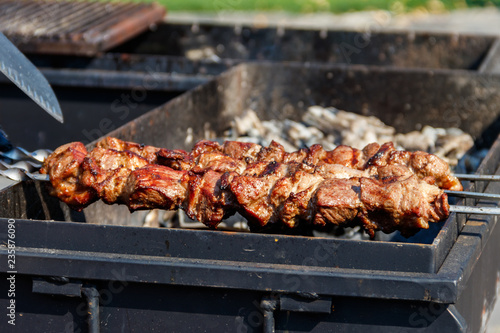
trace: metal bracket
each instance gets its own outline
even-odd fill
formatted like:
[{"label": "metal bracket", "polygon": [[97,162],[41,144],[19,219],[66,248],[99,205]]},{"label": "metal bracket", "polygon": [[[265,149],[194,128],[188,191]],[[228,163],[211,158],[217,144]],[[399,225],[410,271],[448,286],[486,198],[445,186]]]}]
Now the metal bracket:
[{"label": "metal bracket", "polygon": [[302,296],[294,295],[280,295],[280,310],[285,311],[299,312],[318,313],[323,313],[330,314],[332,311],[332,297],[321,296],[317,296],[312,298],[307,298]]},{"label": "metal bracket", "polygon": [[281,311],[303,312],[312,313],[321,313],[330,314],[332,311],[332,297],[325,296],[321,296],[314,294],[307,294],[302,295],[291,295],[265,296],[261,301],[260,306],[264,316],[263,329],[263,333],[275,333],[275,323],[274,312],[279,309]]},{"label": "metal bracket", "polygon": [[74,282],[69,282],[69,280],[64,278],[49,279],[33,278],[32,291],[33,293],[53,295],[61,295],[71,297],[81,297],[82,293],[82,283]]},{"label": "metal bracket", "polygon": [[57,277],[53,278],[46,278],[48,279],[40,278],[33,278],[32,291],[34,293],[52,295],[61,295],[69,297],[83,297],[87,302],[88,312],[88,316],[87,320],[89,333],[99,333],[100,329],[99,310],[99,303],[100,295],[95,286],[89,285],[83,286],[82,282],[72,282],[68,279],[63,277],[61,278]]}]

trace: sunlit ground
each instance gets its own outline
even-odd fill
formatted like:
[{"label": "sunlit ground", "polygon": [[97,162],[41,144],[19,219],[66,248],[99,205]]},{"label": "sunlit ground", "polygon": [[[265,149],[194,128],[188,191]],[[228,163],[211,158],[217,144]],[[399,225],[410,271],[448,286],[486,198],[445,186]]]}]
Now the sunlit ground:
[{"label": "sunlit ground", "polygon": [[[390,10],[396,13],[418,11],[437,13],[449,10],[480,6],[500,6],[500,0],[460,0],[458,1],[446,0],[340,0],[237,0],[154,0],[165,6],[171,11],[209,11],[211,12],[224,10],[253,11],[283,11],[299,13],[318,12],[325,12],[325,11],[337,13],[353,11],[381,9],[384,10]],[[134,0],[144,2],[151,2],[151,0]]]}]

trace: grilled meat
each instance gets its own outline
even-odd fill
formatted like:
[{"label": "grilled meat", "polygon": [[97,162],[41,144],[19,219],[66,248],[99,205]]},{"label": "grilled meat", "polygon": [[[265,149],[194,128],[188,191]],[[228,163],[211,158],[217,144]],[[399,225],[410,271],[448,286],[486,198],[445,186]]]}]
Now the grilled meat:
[{"label": "grilled meat", "polygon": [[[320,167],[326,165],[341,165],[356,170],[363,170],[369,173],[376,173],[377,168],[389,165],[407,166],[415,174],[420,178],[430,182],[430,177],[434,179],[436,183],[440,188],[452,190],[463,190],[462,186],[459,180],[452,175],[448,164],[436,156],[428,153],[417,151],[418,152],[397,151],[392,143],[386,143],[381,146],[375,143],[369,144],[362,151],[346,146],[339,146],[331,151],[325,151],[320,145],[314,145],[309,148],[290,153],[286,153],[280,144],[272,142],[269,147],[263,147],[257,144],[228,141],[221,145],[212,142],[207,151],[207,141],[200,141],[190,153],[184,151],[164,149],[160,149],[157,153],[159,163],[177,170],[191,170],[192,168],[207,169],[213,167],[203,161],[210,161],[214,158],[224,160],[226,164],[237,164],[226,170],[229,171],[241,172],[245,167],[256,161],[268,162],[287,163],[295,162],[304,164],[303,169],[313,173]],[[218,168],[219,171],[224,171],[224,168]],[[210,153],[209,158],[204,156]]]},{"label": "grilled meat", "polygon": [[189,178],[187,171],[177,171],[164,166],[152,164],[136,169],[130,173],[125,185],[121,194],[121,201],[127,204],[131,210],[148,209],[160,208],[167,210],[173,210],[180,207],[188,195],[187,191]]},{"label": "grilled meat", "polygon": [[80,178],[83,171],[81,165],[87,154],[87,150],[83,144],[79,142],[73,142],[57,148],[44,163],[39,173],[49,174],[51,180],[52,186],[50,190],[50,194],[57,197],[68,205],[76,210],[80,210],[98,199],[96,192],[92,188],[81,183]]},{"label": "grilled meat", "polygon": [[374,155],[367,160],[365,168],[369,168],[374,166],[378,167],[388,165],[406,165],[420,178],[424,178],[431,177],[435,179],[437,185],[441,188],[460,191],[463,188],[460,182],[456,177],[452,176],[448,164],[436,156],[435,155],[419,151],[415,152],[401,151],[396,150],[392,142],[389,142],[382,145]]},{"label": "grilled meat", "polygon": [[86,187],[90,187],[94,189],[98,196],[105,202],[111,204],[116,202],[120,202],[119,200],[127,179],[131,171],[149,164],[147,160],[132,152],[127,150],[123,151],[118,151],[111,149],[105,149],[100,147],[96,147],[84,158],[81,164],[81,170],[80,183]]},{"label": "grilled meat", "polygon": [[261,227],[271,224],[283,224],[292,228],[304,222],[319,227],[334,225],[339,226],[361,225],[373,238],[375,230],[381,230],[387,233],[399,230],[405,235],[410,235],[421,229],[428,229],[428,222],[437,222],[449,216],[449,208],[446,194],[438,187],[421,180],[409,170],[404,171],[402,166],[391,166],[381,167],[381,177],[360,177],[356,174],[352,177],[342,169],[338,178],[332,173],[325,174],[330,178],[324,178],[318,173],[312,174],[289,165],[274,163],[275,172],[271,174],[261,174],[253,177],[245,176],[235,176],[231,183],[231,190],[235,195],[240,207],[240,213],[247,218],[251,225]]},{"label": "grilled meat", "polygon": [[157,153],[159,149],[155,147],[147,145],[124,141],[113,137],[106,137],[98,142],[95,146],[106,149],[112,149],[118,151],[130,151],[136,154],[145,159],[150,163],[156,163],[157,159]]},{"label": "grilled meat", "polygon": [[[446,194],[436,184],[446,187],[455,186],[449,170],[427,153],[397,152],[391,144],[382,145],[372,144],[359,151],[343,145],[328,153],[318,145],[292,153],[285,153],[281,145],[274,143],[268,147],[238,142],[227,142],[222,145],[208,141],[199,142],[192,151],[156,149],[157,160],[151,158],[152,149],[107,138],[89,153],[81,143],[74,143],[59,147],[45,162],[41,172],[50,174],[53,189],[51,193],[75,208],[82,208],[99,198],[109,204],[116,203],[126,204],[131,210],[159,208],[169,210],[183,208],[189,216],[214,229],[224,219],[238,211],[246,217],[253,230],[277,227],[295,228],[306,225],[317,227],[361,225],[373,237],[375,231],[391,232],[397,229],[407,236],[448,216],[449,210]],[[432,164],[441,167],[434,170]]]}]

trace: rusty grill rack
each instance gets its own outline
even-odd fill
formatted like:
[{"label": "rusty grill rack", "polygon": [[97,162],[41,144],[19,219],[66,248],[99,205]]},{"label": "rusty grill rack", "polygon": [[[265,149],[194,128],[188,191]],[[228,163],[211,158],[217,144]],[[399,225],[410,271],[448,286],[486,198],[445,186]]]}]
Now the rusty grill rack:
[{"label": "rusty grill rack", "polygon": [[0,5],[0,30],[8,37],[24,52],[31,52],[57,54],[73,54],[90,56],[109,49],[139,34],[147,29],[152,25],[162,20],[166,12],[165,8],[155,3],[146,4],[142,3],[127,3],[92,1],[91,2],[42,0],[26,1],[1,0]]}]

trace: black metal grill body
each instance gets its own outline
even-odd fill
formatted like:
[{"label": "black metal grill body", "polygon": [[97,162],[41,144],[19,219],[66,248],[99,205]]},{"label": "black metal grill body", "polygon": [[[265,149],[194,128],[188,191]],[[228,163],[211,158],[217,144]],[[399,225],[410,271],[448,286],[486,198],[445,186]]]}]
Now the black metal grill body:
[{"label": "black metal grill body", "polygon": [[[97,325],[104,331],[164,330],[182,332],[187,330],[269,332],[275,327],[277,331],[309,331],[396,332],[405,331],[454,332],[481,331],[494,302],[500,265],[496,257],[499,250],[497,217],[452,217],[439,229],[428,231],[429,243],[424,230],[405,243],[398,236],[385,242],[361,242],[319,238],[192,230],[137,228],[145,215],[140,212],[131,214],[124,207],[95,204],[78,214],[59,204],[40,184],[26,183],[16,185],[0,193],[1,228],[6,228],[8,218],[15,218],[18,242],[17,265],[19,287],[18,328],[29,331],[34,323],[43,331],[83,329]],[[412,70],[359,66],[242,64],[110,133],[124,139],[165,147],[190,148],[185,141],[189,127],[199,140],[207,128],[220,135],[235,117],[251,106],[264,119],[297,119],[309,105],[333,105],[353,111],[377,116],[403,132],[418,125],[457,126],[471,133],[484,144],[494,141],[489,131],[498,126],[499,104],[495,93],[500,85],[500,77],[467,71],[435,70]],[[499,173],[500,143],[497,139],[478,172],[488,174]],[[101,293],[98,323],[88,321],[88,289]],[[475,190],[500,193],[499,184],[476,184]],[[476,98],[481,90],[481,109],[471,111],[466,102]],[[6,248],[0,250],[0,271],[7,272]],[[3,272],[0,280],[5,286],[7,274]],[[0,308],[8,300],[1,295]],[[2,242],[8,233],[1,231]],[[480,117],[482,122],[469,121]]]}]

